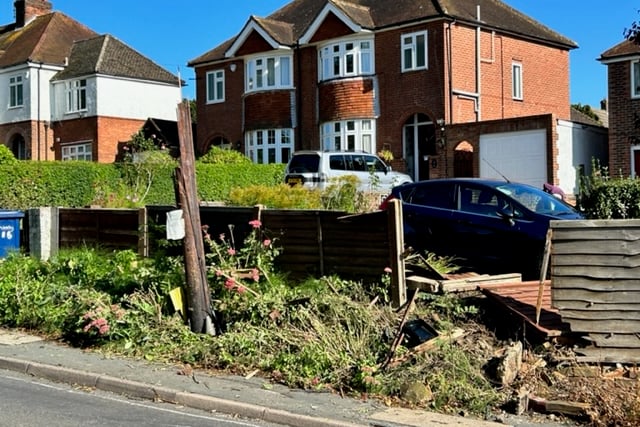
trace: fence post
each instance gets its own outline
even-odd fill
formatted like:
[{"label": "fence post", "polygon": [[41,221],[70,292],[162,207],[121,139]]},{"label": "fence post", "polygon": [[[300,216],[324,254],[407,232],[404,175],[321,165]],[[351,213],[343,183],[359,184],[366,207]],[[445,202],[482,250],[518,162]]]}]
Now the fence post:
[{"label": "fence post", "polygon": [[138,209],[138,254],[143,257],[149,257],[149,250],[148,219],[148,215],[146,207]]},{"label": "fence post", "polygon": [[58,253],[59,245],[59,209],[56,207],[41,207],[28,210],[29,238],[29,253],[36,258],[43,260],[47,260]]},{"label": "fence post", "polygon": [[395,199],[390,201],[387,209],[388,217],[389,251],[390,256],[391,280],[391,293],[392,303],[394,307],[400,307],[407,302],[407,294],[405,276],[405,266],[403,254],[404,250],[404,238],[402,208],[400,200]]}]

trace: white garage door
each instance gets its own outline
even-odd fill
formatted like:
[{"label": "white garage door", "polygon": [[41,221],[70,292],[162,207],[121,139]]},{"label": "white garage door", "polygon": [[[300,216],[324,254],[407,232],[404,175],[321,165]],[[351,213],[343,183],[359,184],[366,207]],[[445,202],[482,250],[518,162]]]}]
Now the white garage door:
[{"label": "white garage door", "polygon": [[526,183],[541,188],[547,179],[546,133],[546,129],[528,131],[490,134],[480,135],[480,177],[502,179],[502,175],[512,181]]}]

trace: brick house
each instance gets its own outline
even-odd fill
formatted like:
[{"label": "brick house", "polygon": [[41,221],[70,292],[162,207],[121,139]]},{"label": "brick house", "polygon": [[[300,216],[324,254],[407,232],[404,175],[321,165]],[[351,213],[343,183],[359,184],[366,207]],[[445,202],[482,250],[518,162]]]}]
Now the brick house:
[{"label": "brick house", "polygon": [[[286,162],[292,151],[303,149],[337,149],[376,152],[385,149],[392,151],[394,169],[405,170],[416,179],[466,175],[487,175],[489,170],[479,158],[503,152],[506,146],[523,161],[521,150],[533,145],[541,160],[537,180],[558,181],[558,122],[571,119],[569,88],[569,53],[577,44],[498,0],[395,0],[295,0],[265,18],[251,16],[238,34],[189,62],[196,75],[198,150],[204,153],[211,145],[226,145],[242,151],[257,163]],[[494,163],[520,173],[524,168],[504,157]],[[504,145],[503,133],[518,143]],[[498,135],[493,140],[481,132]]]},{"label": "brick house", "polygon": [[8,146],[18,159],[45,160],[88,160],[100,162],[113,162],[116,158],[119,143],[129,140],[145,123],[150,117],[176,121],[176,106],[181,100],[181,80],[112,36],[101,35],[61,13],[53,11],[51,2],[44,0],[15,0],[16,22],[0,27],[0,99],[6,99],[6,104],[0,107],[0,142]]},{"label": "brick house", "polygon": [[635,177],[640,176],[640,47],[630,41],[623,41],[601,54],[600,61],[607,66],[608,84],[608,98],[607,107],[609,114],[609,170],[611,174],[616,176]]}]

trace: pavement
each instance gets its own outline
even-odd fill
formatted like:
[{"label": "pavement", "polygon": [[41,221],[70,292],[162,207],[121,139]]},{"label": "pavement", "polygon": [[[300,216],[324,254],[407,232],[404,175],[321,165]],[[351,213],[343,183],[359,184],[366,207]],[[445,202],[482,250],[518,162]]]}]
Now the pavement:
[{"label": "pavement", "polygon": [[221,413],[278,424],[299,427],[333,426],[340,427],[372,426],[379,427],[421,426],[492,427],[514,425],[524,426],[530,424],[485,421],[471,418],[450,416],[426,411],[389,407],[374,399],[363,400],[344,397],[334,393],[298,390],[271,383],[256,376],[239,376],[215,375],[180,365],[159,364],[147,361],[113,357],[68,346],[14,330],[0,328],[0,369],[25,373],[38,378],[115,393],[132,398],[168,402],[205,411]]}]

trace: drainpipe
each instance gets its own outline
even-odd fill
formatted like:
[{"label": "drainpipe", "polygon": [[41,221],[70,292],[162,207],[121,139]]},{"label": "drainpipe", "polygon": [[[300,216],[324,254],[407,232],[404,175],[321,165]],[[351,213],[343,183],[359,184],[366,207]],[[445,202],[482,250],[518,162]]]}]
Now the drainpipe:
[{"label": "drainpipe", "polygon": [[480,96],[481,90],[481,51],[480,53],[481,45],[481,32],[480,21],[481,23],[480,5],[477,5],[477,18],[478,24],[476,30],[476,92],[477,96],[476,107],[476,113],[477,121],[481,121],[482,117],[481,110],[481,100]]},{"label": "drainpipe", "polygon": [[41,71],[43,63],[41,61],[38,65],[37,80],[37,133],[36,131],[37,139],[37,160],[40,161],[41,159],[41,130],[40,132],[41,126]]},{"label": "drainpipe", "polygon": [[452,25],[454,25],[456,21],[449,21],[448,26],[448,72],[449,76],[448,80],[449,90],[449,123],[453,123],[453,86],[452,77],[453,79],[452,64],[453,60],[452,57],[452,38],[451,31]]}]

